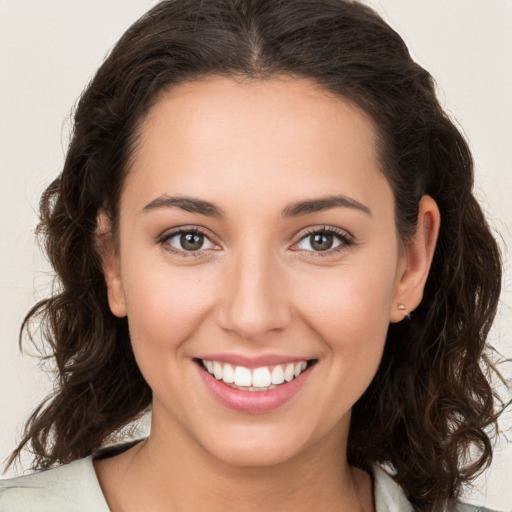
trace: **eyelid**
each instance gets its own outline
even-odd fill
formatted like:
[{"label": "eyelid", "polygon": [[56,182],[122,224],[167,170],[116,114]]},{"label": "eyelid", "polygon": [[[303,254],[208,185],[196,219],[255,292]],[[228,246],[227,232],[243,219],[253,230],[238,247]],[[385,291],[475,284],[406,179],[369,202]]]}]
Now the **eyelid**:
[{"label": "eyelid", "polygon": [[[310,227],[301,232],[298,239],[293,245],[291,250],[297,252],[308,253],[313,256],[330,256],[346,250],[356,243],[353,236],[345,230],[331,226],[324,225],[320,226]],[[340,243],[337,247],[323,251],[319,251],[300,249],[293,249],[293,247],[309,236],[319,233],[328,233],[338,238]],[[198,233],[202,235],[212,244],[218,248],[219,246],[209,234],[202,227],[194,225],[174,227],[158,236],[158,243],[164,246],[167,241],[175,236],[184,233]],[[185,257],[196,256],[202,256],[210,251],[219,249],[202,249],[194,251],[190,251],[180,250],[168,244],[163,248],[171,253],[180,255]]]},{"label": "eyelid", "polygon": [[212,250],[217,250],[212,248],[193,251],[187,251],[178,249],[165,242],[176,236],[185,233],[195,233],[203,235],[210,243],[216,247],[220,246],[214,241],[212,236],[207,233],[202,227],[194,225],[186,225],[170,229],[161,234],[157,239],[157,242],[163,246],[165,250],[171,253],[186,257],[195,256],[201,256]]},{"label": "eyelid", "polygon": [[299,240],[293,244],[295,246],[309,236],[320,233],[327,233],[335,236],[339,239],[340,244],[334,248],[323,251],[319,251],[300,249],[291,249],[297,252],[307,253],[315,257],[331,256],[346,250],[351,246],[355,245],[355,241],[353,236],[345,230],[331,226],[323,225],[325,226],[317,226],[308,228],[299,235]]}]

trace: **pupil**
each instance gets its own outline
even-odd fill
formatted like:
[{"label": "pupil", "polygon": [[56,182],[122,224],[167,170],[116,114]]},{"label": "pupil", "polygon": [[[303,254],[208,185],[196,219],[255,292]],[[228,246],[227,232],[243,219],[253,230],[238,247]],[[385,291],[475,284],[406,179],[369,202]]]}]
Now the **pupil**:
[{"label": "pupil", "polygon": [[324,251],[330,249],[332,245],[333,240],[333,236],[328,234],[316,234],[313,236],[312,247],[319,251]]},{"label": "pupil", "polygon": [[185,250],[191,250],[189,251],[198,250],[202,246],[203,240],[203,235],[196,233],[187,233],[181,235],[180,243]]}]

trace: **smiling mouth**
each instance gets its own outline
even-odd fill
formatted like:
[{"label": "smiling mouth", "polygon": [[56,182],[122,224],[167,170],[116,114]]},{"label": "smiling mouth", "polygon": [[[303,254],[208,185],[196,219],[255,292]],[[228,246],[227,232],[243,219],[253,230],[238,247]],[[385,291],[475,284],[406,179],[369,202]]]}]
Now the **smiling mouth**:
[{"label": "smiling mouth", "polygon": [[199,366],[217,380],[234,389],[253,392],[264,391],[275,389],[296,379],[307,369],[314,364],[318,360],[304,360],[292,363],[288,363],[269,366],[263,366],[252,369],[242,366],[237,366],[222,362],[202,359],[195,359]]}]

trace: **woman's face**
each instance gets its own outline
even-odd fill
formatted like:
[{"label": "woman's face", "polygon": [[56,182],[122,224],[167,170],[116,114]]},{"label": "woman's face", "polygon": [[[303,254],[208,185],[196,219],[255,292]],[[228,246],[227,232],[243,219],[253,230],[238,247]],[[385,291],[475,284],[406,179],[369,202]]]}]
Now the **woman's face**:
[{"label": "woman's face", "polygon": [[369,385],[379,365],[389,323],[404,317],[397,308],[406,261],[400,254],[394,219],[394,199],[390,186],[379,169],[374,126],[364,112],[341,98],[329,96],[310,81],[299,79],[236,82],[225,78],[214,78],[178,86],[160,98],[141,127],[140,138],[121,198],[119,254],[105,266],[111,309],[118,317],[127,314],[135,357],[154,394],[152,436],[165,437],[170,431],[188,445],[235,465],[263,465],[284,461],[323,447],[344,449],[352,406]]}]

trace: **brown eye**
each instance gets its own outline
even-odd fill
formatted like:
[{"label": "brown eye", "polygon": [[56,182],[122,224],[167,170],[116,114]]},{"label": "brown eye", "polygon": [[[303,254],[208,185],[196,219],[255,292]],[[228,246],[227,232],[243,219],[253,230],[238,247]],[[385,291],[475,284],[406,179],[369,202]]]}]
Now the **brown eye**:
[{"label": "brown eye", "polygon": [[351,237],[343,231],[333,228],[328,227],[311,231],[301,238],[301,239],[297,244],[297,248],[302,251],[310,252],[314,254],[325,253],[331,254],[348,247],[353,244]]},{"label": "brown eye", "polygon": [[216,247],[214,243],[210,241],[208,237],[200,231],[192,230],[180,230],[164,237],[161,242],[168,246],[169,250],[176,252],[191,252],[189,253],[204,251],[202,250],[212,249]]},{"label": "brown eye", "polygon": [[180,236],[180,242],[183,249],[187,251],[192,251],[199,250],[203,244],[204,239],[204,235],[197,233],[182,233]]},{"label": "brown eye", "polygon": [[316,233],[318,234],[311,235],[311,240],[310,244],[313,249],[319,251],[324,251],[330,249],[332,246],[334,237],[329,234],[320,233]]}]

